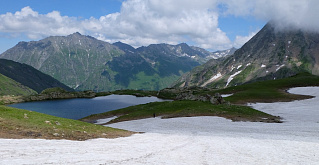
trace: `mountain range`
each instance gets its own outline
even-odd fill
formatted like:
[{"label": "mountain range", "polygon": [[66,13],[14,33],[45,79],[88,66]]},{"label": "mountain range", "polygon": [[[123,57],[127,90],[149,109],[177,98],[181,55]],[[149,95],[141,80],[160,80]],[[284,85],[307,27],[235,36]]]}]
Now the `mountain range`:
[{"label": "mountain range", "polygon": [[196,47],[191,47],[184,43],[176,45],[162,44],[153,44],[146,47],[135,48],[127,44],[119,42],[112,44],[79,33],[75,33],[67,36],[52,36],[39,41],[24,42],[20,42],[15,46],[0,55],[0,58],[3,58],[30,65],[44,73],[49,75],[70,87],[77,90],[83,90],[106,91],[122,89],[134,89],[157,90],[167,87],[177,80],[181,76],[195,67],[200,65],[206,62],[210,59],[216,59],[222,56],[228,55],[234,52],[234,48],[228,50],[217,52],[210,52],[204,49]]},{"label": "mountain range", "polygon": [[215,88],[222,88],[230,86],[234,86],[249,82],[261,80],[276,79],[292,76],[300,72],[308,72],[315,75],[319,75],[319,33],[307,32],[299,30],[291,30],[280,31],[276,30],[271,22],[269,22],[252,38],[232,55],[215,60],[213,59],[202,65],[193,69],[190,73],[183,75],[174,85],[177,87],[184,87],[197,86]]}]

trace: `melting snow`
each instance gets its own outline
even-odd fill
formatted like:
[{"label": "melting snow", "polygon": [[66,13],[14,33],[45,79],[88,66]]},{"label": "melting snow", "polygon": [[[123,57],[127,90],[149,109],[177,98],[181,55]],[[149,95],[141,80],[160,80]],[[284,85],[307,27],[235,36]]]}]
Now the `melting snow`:
[{"label": "melting snow", "polygon": [[84,141],[30,139],[0,139],[0,164],[32,164],[36,165],[45,164],[135,164],[318,164],[319,160],[319,131],[319,115],[317,107],[319,106],[319,87],[310,87],[308,88],[295,88],[288,91],[298,94],[310,94],[316,96],[316,98],[291,102],[267,103],[262,103],[252,104],[253,108],[260,110],[273,115],[279,115],[284,118],[284,123],[237,122],[218,117],[192,117],[167,119],[153,118],[123,122],[107,125],[112,127],[139,132],[147,132],[143,134],[137,134],[126,138],[106,139],[96,139]]},{"label": "melting snow", "polygon": [[224,98],[224,97],[228,97],[234,95],[232,94],[224,94],[220,95]]},{"label": "melting snow", "polygon": [[238,71],[232,75],[228,78],[227,83],[225,87],[227,87],[231,81],[232,81],[234,77],[242,72],[242,70],[240,71]]},{"label": "melting snow", "polygon": [[218,74],[212,77],[202,85],[200,86],[202,87],[206,86],[208,84],[221,77],[222,77],[221,73],[219,72]]},{"label": "melting snow", "polygon": [[280,66],[276,69],[276,72],[280,69],[286,65],[284,64]]},{"label": "melting snow", "polygon": [[231,71],[229,72],[233,71],[234,67],[235,68],[232,64]]}]

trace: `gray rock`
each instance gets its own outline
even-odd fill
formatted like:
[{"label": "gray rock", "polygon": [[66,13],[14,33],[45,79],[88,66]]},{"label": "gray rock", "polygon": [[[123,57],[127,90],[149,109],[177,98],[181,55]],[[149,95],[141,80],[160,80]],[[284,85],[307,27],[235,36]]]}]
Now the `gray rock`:
[{"label": "gray rock", "polygon": [[215,93],[214,97],[211,97],[210,102],[215,105],[223,104],[227,103],[226,102],[219,93]]}]

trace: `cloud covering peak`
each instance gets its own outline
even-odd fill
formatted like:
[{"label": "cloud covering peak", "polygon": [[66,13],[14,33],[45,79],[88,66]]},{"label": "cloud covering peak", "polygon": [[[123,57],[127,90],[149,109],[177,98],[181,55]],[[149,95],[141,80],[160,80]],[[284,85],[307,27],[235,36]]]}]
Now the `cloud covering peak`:
[{"label": "cloud covering peak", "polygon": [[303,30],[306,31],[319,32],[319,23],[317,17],[319,10],[319,0],[254,0],[256,1],[248,0],[230,0],[228,1],[220,2],[227,8],[224,14],[229,14],[239,16],[245,16],[249,15],[253,16],[258,19],[268,20],[267,21],[271,20],[272,22],[278,30],[293,29]]}]

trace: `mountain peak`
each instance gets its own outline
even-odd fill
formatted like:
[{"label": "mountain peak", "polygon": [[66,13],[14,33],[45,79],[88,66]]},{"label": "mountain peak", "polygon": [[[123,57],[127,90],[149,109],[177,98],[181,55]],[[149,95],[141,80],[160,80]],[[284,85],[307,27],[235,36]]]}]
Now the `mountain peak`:
[{"label": "mountain peak", "polygon": [[277,79],[291,76],[301,72],[308,72],[319,76],[319,53],[315,50],[319,50],[319,34],[311,33],[299,30],[288,29],[284,30],[279,30],[275,28],[271,22],[269,22],[253,37],[232,55],[215,62],[209,62],[203,65],[203,69],[190,72],[190,74],[181,79],[181,81],[177,84],[184,84],[188,86],[196,85],[213,87],[218,88],[223,88],[227,86],[232,86],[254,81],[261,80]]},{"label": "mountain peak", "polygon": [[76,32],[67,36],[68,37],[81,37],[85,35],[80,34],[82,33]]},{"label": "mountain peak", "polygon": [[136,49],[130,45],[126,44],[127,43],[123,43],[119,41],[112,44],[112,45],[116,46],[120,49],[127,53],[131,53],[135,52]]},{"label": "mountain peak", "polygon": [[76,32],[71,35],[83,35],[81,33],[77,32]]}]

